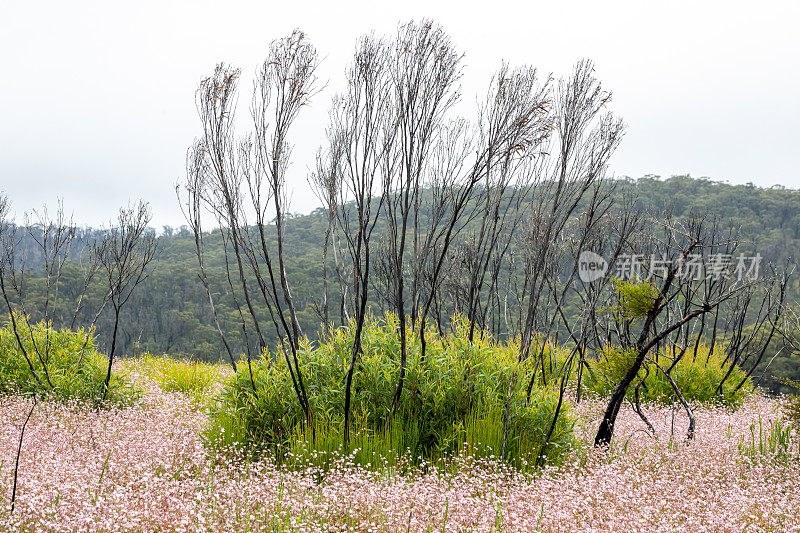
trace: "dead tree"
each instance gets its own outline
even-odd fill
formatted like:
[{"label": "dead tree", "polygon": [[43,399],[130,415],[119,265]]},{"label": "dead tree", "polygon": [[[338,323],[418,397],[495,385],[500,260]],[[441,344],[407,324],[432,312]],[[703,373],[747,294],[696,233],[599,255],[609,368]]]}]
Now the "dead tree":
[{"label": "dead tree", "polygon": [[535,189],[528,213],[529,226],[532,230],[527,243],[530,276],[527,283],[528,294],[521,339],[519,358],[523,360],[530,356],[531,345],[537,330],[542,326],[540,301],[548,282],[548,270],[552,265],[553,243],[560,238],[565,227],[581,201],[592,186],[605,175],[609,159],[620,142],[624,128],[622,122],[603,110],[612,96],[604,90],[595,76],[592,61],[584,60],[576,65],[571,76],[559,82],[556,90],[553,117],[554,134],[546,151],[550,156],[542,164],[542,175]]},{"label": "dead tree", "polygon": [[[592,371],[587,354],[599,352],[608,342],[608,335],[604,335],[600,330],[601,322],[598,317],[598,312],[610,288],[619,258],[624,254],[631,251],[631,242],[642,232],[644,221],[642,214],[635,209],[636,196],[627,196],[617,203],[608,207],[598,219],[596,230],[584,238],[575,253],[592,252],[599,255],[606,260],[606,275],[594,280],[581,280],[574,292],[580,305],[580,313],[576,320],[568,321],[564,311],[560,306],[555,309],[562,318],[561,324],[569,337],[578,348],[578,361],[576,381],[576,400],[580,402],[582,389],[581,384],[584,371]],[[636,409],[640,412],[637,401]]]},{"label": "dead tree", "polygon": [[[480,227],[464,243],[463,261],[466,285],[463,290],[463,303],[457,307],[463,309],[470,323],[469,339],[473,340],[476,329],[483,331],[487,325],[486,317],[497,296],[497,288],[505,257],[516,235],[516,230],[523,217],[522,203],[529,193],[531,183],[521,180],[515,182],[523,172],[515,171],[513,154],[507,154],[507,158],[501,162],[497,170],[487,173],[478,203],[482,207],[483,215],[480,219]],[[488,280],[490,293],[483,292]]]},{"label": "dead tree", "polygon": [[393,135],[392,157],[396,163],[395,171],[386,174],[383,185],[384,208],[388,234],[388,256],[386,278],[391,286],[391,304],[397,316],[400,342],[400,365],[398,379],[392,406],[397,407],[402,392],[407,360],[406,295],[406,266],[411,264],[411,301],[417,301],[421,283],[422,268],[419,261],[424,234],[431,230],[421,226],[420,213],[421,194],[430,154],[444,125],[448,112],[459,99],[460,55],[456,52],[449,37],[441,27],[429,21],[413,22],[400,26],[396,39],[390,44],[389,67],[392,107],[397,116],[392,119],[396,130]]},{"label": "dead tree", "polygon": [[261,324],[252,297],[252,280],[248,280],[248,259],[245,255],[245,247],[248,240],[248,228],[244,210],[243,176],[239,164],[239,147],[234,129],[237,89],[241,70],[219,64],[213,75],[201,81],[196,96],[197,106],[203,129],[203,133],[199,140],[199,151],[203,154],[206,173],[201,183],[204,187],[198,190],[187,188],[189,194],[199,195],[207,209],[212,213],[231,246],[235,261],[232,266],[226,253],[226,267],[235,269],[239,287],[257,337],[259,348],[263,350],[266,346]]},{"label": "dead tree", "polygon": [[111,379],[112,367],[115,358],[121,311],[136,289],[149,276],[148,267],[156,253],[156,242],[154,234],[148,230],[147,226],[151,218],[149,205],[141,201],[136,205],[120,209],[116,224],[108,231],[108,237],[101,245],[97,252],[105,277],[106,285],[113,314],[113,325],[106,377],[104,381],[101,401],[105,400]]},{"label": "dead tree", "polygon": [[[609,113],[601,113],[611,97],[595,78],[593,64],[589,61],[578,62],[570,77],[559,81],[554,93],[551,120],[553,134],[548,137],[548,146],[543,149],[545,156],[537,159],[527,214],[529,231],[526,236],[525,248],[527,257],[524,286],[528,293],[520,339],[519,360],[523,361],[532,355],[530,351],[538,333],[547,339],[558,319],[566,292],[555,290],[554,278],[560,264],[557,246],[580,203],[591,189],[595,186],[595,201],[600,190],[596,186],[604,177],[610,157],[620,142],[624,128],[622,122]],[[582,348],[579,340],[568,361],[561,370],[560,397],[549,433],[555,429],[574,355]],[[509,383],[505,405],[503,455],[509,419],[511,396],[517,379],[516,374]],[[541,365],[542,379],[546,379],[544,360],[546,342],[540,342],[534,369]],[[578,256],[573,254],[571,261],[571,273],[566,286],[572,282],[578,265]],[[529,398],[536,376],[534,371],[526,388]],[[547,294],[560,295],[552,302],[545,298]],[[590,205],[590,227],[595,219]],[[549,434],[538,456],[542,458]],[[555,310],[549,306],[555,302]],[[599,206],[593,202],[594,210]]]},{"label": "dead tree", "polygon": [[[291,146],[288,141],[288,133],[301,108],[309,103],[310,99],[317,91],[316,71],[318,64],[317,52],[300,31],[295,30],[289,37],[272,42],[269,54],[257,74],[252,107],[254,123],[254,147],[256,154],[254,172],[245,174],[248,184],[263,257],[269,272],[270,280],[274,285],[274,276],[265,238],[267,201],[271,195],[276,236],[279,282],[288,314],[289,327],[285,325],[284,313],[278,300],[274,301],[293,353],[298,349],[302,331],[299,324],[286,273],[284,245],[284,227],[288,196],[286,184],[286,172],[290,162]],[[268,181],[269,194],[265,197],[262,185],[264,180]],[[277,299],[277,291],[273,288],[274,295]]]},{"label": "dead tree", "polygon": [[[196,250],[203,278],[201,206],[213,216],[220,227],[224,247],[229,288],[240,317],[254,394],[258,395],[252,371],[248,327],[253,327],[260,352],[267,348],[266,333],[262,323],[266,316],[273,324],[299,402],[309,423],[312,418],[297,352],[302,334],[285,267],[284,227],[288,205],[286,175],[291,153],[287,135],[301,108],[305,106],[316,90],[317,52],[301,32],[295,31],[288,37],[274,41],[270,46],[268,56],[256,74],[251,111],[254,127],[253,134],[237,139],[234,125],[239,70],[218,64],[213,76],[203,80],[197,92],[197,107],[204,130],[194,149],[190,169],[186,190],[188,196],[184,203],[190,224],[195,234]],[[272,249],[273,226],[276,250]],[[211,292],[207,289],[208,300],[213,304]],[[254,217],[254,226],[248,220],[248,214]],[[227,345],[219,325],[218,331]]]},{"label": "dead tree", "polygon": [[426,351],[425,329],[427,318],[441,286],[452,243],[464,228],[479,215],[478,190],[489,174],[503,165],[513,164],[518,159],[532,164],[540,154],[551,128],[549,79],[541,83],[535,69],[527,67],[511,70],[502,67],[492,81],[486,98],[473,131],[462,121],[451,121],[440,136],[428,173],[429,203],[425,208],[431,218],[430,229],[420,249],[419,260],[424,269],[423,284],[413,311],[418,324],[423,359]]},{"label": "dead tree", "polygon": [[[704,316],[717,310],[756,282],[751,280],[742,281],[731,278],[721,267],[718,257],[731,257],[739,243],[735,235],[721,231],[715,223],[693,218],[686,223],[663,221],[664,237],[651,233],[642,237],[652,245],[644,248],[650,253],[631,254],[630,258],[636,263],[624,273],[631,279],[645,280],[652,288],[652,295],[646,304],[633,313],[627,309],[630,304],[623,301],[619,303],[611,325],[607,330],[608,339],[623,350],[633,354],[630,368],[616,386],[607,406],[595,439],[595,446],[605,446],[611,442],[617,415],[629,389],[646,363],[650,361],[664,374],[691,420],[686,438],[693,438],[695,429],[691,406],[682,395],[670,373],[682,358],[700,341],[701,333],[692,330]],[[713,347],[717,333],[711,333],[708,339]]]},{"label": "dead tree", "polygon": [[231,346],[221,327],[204,261],[204,232],[202,224],[202,199],[201,194],[205,187],[204,181],[209,172],[203,146],[198,142],[190,148],[187,154],[186,167],[187,176],[185,186],[187,198],[183,198],[180,184],[176,186],[176,193],[180,202],[182,212],[190,227],[194,236],[195,252],[198,262],[200,271],[198,276],[202,283],[209,303],[216,329],[225,348],[234,373],[238,370]]},{"label": "dead tree", "polygon": [[[539,465],[544,461],[546,451],[561,414],[568,383],[577,365],[579,371],[584,361],[590,333],[588,313],[583,312],[569,320],[565,312],[566,302],[585,290],[586,283],[579,274],[584,251],[594,248],[599,251],[609,250],[609,261],[614,262],[620,246],[613,244],[614,238],[610,232],[613,184],[599,179],[589,191],[587,203],[565,226],[565,236],[554,243],[551,262],[552,266],[548,270],[545,300],[551,309],[538,344],[537,360],[541,362],[541,381],[546,384],[551,380],[558,384],[559,395],[549,428],[540,447],[537,458]],[[564,362],[550,356],[548,363],[549,368],[545,368],[545,351],[551,348],[549,339],[554,336],[557,342],[562,331],[570,338],[563,344],[572,347]],[[530,400],[537,373],[535,366],[526,390],[526,402]],[[598,298],[587,291],[586,297],[593,302]],[[625,232],[619,234],[617,243],[625,241]],[[606,279],[588,280],[600,284],[608,283]],[[507,428],[507,415],[504,424],[504,448]],[[601,247],[596,246],[601,242],[605,244]]]},{"label": "dead tree", "polygon": [[[769,264],[770,272],[762,272],[763,278],[760,283],[747,286],[730,301],[726,315],[726,326],[722,331],[725,353],[723,364],[727,366],[727,370],[723,378],[717,386],[716,393],[721,395],[723,386],[732,376],[736,367],[745,369],[745,376],[734,386],[734,392],[742,388],[753,375],[764,359],[773,342],[782,340],[781,327],[786,309],[787,287],[796,267],[787,264],[781,269]],[[772,359],[781,353],[783,347],[777,350]],[[764,373],[770,368],[767,364]]]},{"label": "dead tree", "polygon": [[[46,207],[34,212],[36,223],[31,222],[27,215],[23,232],[7,221],[3,222],[4,226],[3,256],[4,272],[1,286],[11,318],[11,325],[20,341],[27,331],[30,350],[18,342],[19,347],[24,356],[35,355],[41,368],[42,375],[51,389],[52,385],[48,366],[51,350],[51,328],[67,324],[67,318],[58,312],[60,301],[63,297],[61,290],[64,267],[68,261],[74,258],[83,262],[83,282],[75,297],[77,301],[69,326],[73,328],[89,288],[99,269],[99,257],[89,246],[76,257],[72,250],[76,227],[66,215],[60,201],[55,216],[50,216]],[[41,305],[31,309],[29,288],[35,283],[41,286]],[[34,336],[34,324],[37,320],[48,326],[43,343]],[[98,312],[87,328],[90,332],[94,331],[99,314],[107,300],[101,299]],[[19,252],[23,242],[19,239],[26,239],[28,244],[26,253]],[[91,335],[87,335],[83,349],[88,345]],[[12,311],[12,300],[16,309]],[[22,237],[16,238],[20,232]]]},{"label": "dead tree", "polygon": [[[543,275],[546,282],[540,299],[547,312],[541,314],[542,325],[533,344],[536,348],[535,363],[526,387],[526,402],[530,400],[537,376],[546,386],[549,382],[558,386],[559,399],[539,451],[537,461],[542,462],[561,413],[568,385],[576,370],[579,383],[582,368],[586,365],[586,352],[594,348],[591,310],[596,308],[604,289],[611,280],[606,276],[594,279],[584,277],[585,272],[580,271],[586,252],[603,255],[608,264],[613,265],[633,231],[637,228],[635,217],[629,217],[625,210],[616,210],[612,196],[616,188],[611,180],[596,180],[586,194],[585,202],[570,218],[564,226],[563,234],[551,247],[546,269]],[[552,348],[551,339],[558,343],[559,336],[566,337],[562,345],[571,349],[564,360],[545,356]],[[584,302],[576,315],[567,311],[567,302]],[[507,410],[504,420],[504,444],[506,437],[508,415]],[[525,277],[532,275],[529,269]]]},{"label": "dead tree", "polygon": [[70,253],[75,234],[75,227],[73,221],[67,218],[63,209],[63,204],[59,201],[55,217],[50,217],[46,206],[39,211],[32,212],[36,218],[36,223],[32,224],[30,220],[26,220],[26,229],[31,240],[35,243],[42,276],[44,280],[44,300],[40,315],[42,320],[48,323],[53,322],[56,318],[56,308],[59,295],[60,283],[63,267],[70,257]]},{"label": "dead tree", "polygon": [[[263,351],[266,345],[260,322],[251,294],[251,282],[247,275],[252,254],[247,255],[248,231],[247,221],[244,215],[243,178],[239,164],[250,160],[238,156],[251,146],[245,143],[241,148],[237,143],[234,128],[237,89],[240,71],[219,63],[213,75],[202,80],[196,94],[196,103],[203,130],[202,136],[195,142],[194,155],[187,171],[186,206],[194,206],[186,211],[192,216],[189,221],[194,231],[198,261],[202,263],[202,239],[202,216],[198,206],[203,205],[214,217],[219,227],[224,252],[226,273],[231,295],[241,320],[241,328],[247,350],[247,359],[253,393],[257,395],[250,354],[250,345],[247,329],[250,324],[255,329],[259,350]],[[246,305],[249,321],[245,317],[236,289],[237,284]],[[236,272],[236,285],[231,275],[232,267]],[[213,301],[210,291],[206,290],[209,300]],[[218,327],[223,343],[227,342]],[[229,245],[233,252],[233,261],[229,253]]]},{"label": "dead tree", "polygon": [[[66,221],[61,204],[54,220],[49,217],[46,207],[34,214],[37,218],[37,223],[32,223],[26,214],[24,227],[28,238],[34,245],[26,258],[16,252],[19,244],[13,237],[6,243],[6,250],[8,267],[6,273],[7,283],[12,287],[20,312],[12,320],[12,327],[16,330],[18,321],[24,323],[31,349],[36,356],[41,367],[42,373],[49,387],[53,387],[48,367],[50,352],[50,332],[55,316],[62,269],[69,256],[69,251],[74,235],[74,226]],[[43,284],[43,302],[34,319],[27,304],[28,297],[27,289],[30,270],[39,270]],[[37,341],[34,331],[34,323],[37,320],[48,325],[43,344]],[[35,266],[27,265],[26,260],[35,263]],[[9,313],[13,313],[9,305]],[[19,331],[14,332],[19,337]]]},{"label": "dead tree", "polygon": [[388,70],[388,52],[386,44],[377,38],[367,36],[359,40],[353,62],[347,72],[347,91],[334,99],[330,126],[328,133],[331,154],[341,154],[341,160],[332,165],[337,169],[341,186],[336,212],[337,221],[351,260],[353,276],[352,289],[354,331],[350,358],[345,378],[344,417],[343,441],[346,448],[349,444],[352,384],[357,360],[361,353],[361,336],[366,316],[369,293],[372,236],[383,204],[382,181],[394,172],[396,164],[391,149],[395,133],[391,103],[391,81]]},{"label": "dead tree", "polygon": [[[29,238],[34,243],[35,259],[41,265],[40,269],[44,284],[44,302],[41,310],[37,310],[37,317],[50,327],[55,327],[59,324],[66,324],[66,318],[57,316],[57,308],[61,296],[60,291],[63,270],[68,261],[73,260],[81,261],[82,267],[82,284],[75,298],[77,302],[70,323],[70,329],[74,328],[78,315],[85,304],[85,298],[101,267],[98,251],[102,246],[87,245],[84,249],[74,253],[72,249],[76,231],[72,218],[65,215],[63,204],[59,201],[55,216],[51,218],[46,207],[34,212],[37,222],[33,224],[26,220],[26,227]],[[12,276],[13,285],[16,290],[22,318],[30,332],[33,326],[29,318],[32,314],[25,303],[27,299],[23,293],[25,270],[24,263],[19,269],[20,282],[16,283],[16,276]],[[109,294],[105,293],[97,304],[97,309],[87,328],[88,333],[84,341],[78,361],[80,365],[100,315],[108,302]],[[44,346],[39,346],[31,334],[31,347],[44,363],[49,360],[50,350],[50,329],[47,329]],[[49,379],[45,365],[45,376]],[[101,242],[108,237],[104,236]]]},{"label": "dead tree", "polygon": [[[17,228],[8,218],[10,208],[8,200],[5,195],[0,194],[0,254],[0,289],[9,314],[9,321],[20,351],[25,360],[32,375],[39,385],[43,387],[44,383],[36,370],[30,354],[26,348],[21,336],[16,314],[12,301],[11,286],[19,287],[16,276],[19,263],[15,253],[18,247]],[[52,387],[48,377],[47,379],[48,385]]]},{"label": "dead tree", "polygon": [[[339,175],[335,165],[341,160],[341,154],[319,150],[317,154],[316,161],[316,169],[309,178],[309,182],[318,198],[323,205],[326,215],[326,228],[323,247],[322,266],[323,293],[321,304],[321,315],[325,329],[331,328],[331,324],[329,315],[328,256],[329,249],[333,251],[334,261],[334,270],[337,276],[340,294],[340,324],[344,325],[347,321],[346,316],[344,277],[342,276],[337,249],[336,215],[339,192]],[[342,143],[332,143],[331,149],[341,150]]]}]

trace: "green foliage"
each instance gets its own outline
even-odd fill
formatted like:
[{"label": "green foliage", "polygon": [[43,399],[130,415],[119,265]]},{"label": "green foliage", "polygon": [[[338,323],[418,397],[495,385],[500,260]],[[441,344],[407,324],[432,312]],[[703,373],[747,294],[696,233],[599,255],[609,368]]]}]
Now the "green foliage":
[{"label": "green foliage", "polygon": [[[589,371],[585,373],[582,384],[587,390],[602,396],[610,395],[632,366],[636,357],[636,349],[621,350],[611,345],[606,345],[601,349],[597,360],[590,363]],[[645,377],[648,368],[644,364],[638,375],[639,380]]]},{"label": "green foliage", "polygon": [[[718,345],[712,351],[708,345],[699,343],[696,354],[693,348],[686,352],[670,372],[679,389],[687,401],[734,406],[738,406],[753,389],[751,381],[745,377],[746,373],[736,366],[726,380],[728,367],[724,362],[724,348]],[[636,355],[635,350],[623,351],[612,346],[608,346],[603,349],[586,374],[582,384],[587,390],[601,396],[610,395],[627,372],[631,367]],[[658,367],[651,362],[655,354],[650,353],[628,392],[629,397],[634,398],[633,387],[644,379],[640,392],[640,400],[644,402],[672,403],[675,399],[674,391],[668,379]],[[662,368],[666,369],[672,366],[671,354],[662,354],[657,361]],[[715,391],[724,378],[721,394]],[[736,390],[735,389],[744,379],[744,384]]]},{"label": "green foliage", "polygon": [[[686,399],[702,403],[714,403],[737,407],[753,390],[753,385],[742,369],[736,366],[726,380],[725,377],[729,368],[725,361],[725,353],[722,346],[717,345],[713,351],[707,345],[699,344],[696,356],[693,350],[689,350],[670,373]],[[646,382],[649,396],[657,401],[672,401],[673,391],[668,379],[657,369],[651,369],[651,375]],[[658,361],[666,369],[672,362],[669,358]],[[720,393],[716,393],[719,383],[723,383]],[[735,390],[741,382],[745,382],[739,389]]]},{"label": "green foliage", "polygon": [[[762,264],[784,264],[800,247],[800,191],[737,185],[681,176],[662,179],[656,176],[646,176],[637,180],[625,179],[616,181],[612,197],[616,201],[636,197],[635,208],[641,212],[660,212],[669,207],[677,222],[698,214],[720,217],[720,224],[741,228],[743,240],[738,251],[747,255],[762,254]],[[166,229],[158,239],[159,256],[153,263],[153,271],[127,305],[123,330],[136,333],[118,338],[120,352],[129,354],[150,353],[190,354],[199,359],[216,362],[225,351],[215,327],[204,288],[198,278],[193,236],[187,227]],[[325,210],[319,209],[308,214],[287,219],[285,226],[286,266],[301,327],[314,340],[321,321],[317,312],[322,292],[322,251],[327,221]],[[245,351],[239,317],[228,286],[220,233],[216,230],[205,235],[207,271],[221,326],[238,354]],[[78,261],[69,260],[64,267],[55,316],[71,316],[84,277]],[[800,380],[800,359],[776,348],[764,356],[765,382],[773,375]],[[98,278],[91,286],[78,319],[79,323],[88,324],[105,292]],[[32,269],[27,288],[29,310],[42,309],[46,283]],[[79,250],[101,235],[101,231],[79,228],[73,250]],[[568,298],[564,307],[568,318],[577,317],[582,309],[580,301]],[[30,239],[22,241],[19,253],[35,258],[38,245]],[[98,339],[107,342],[111,334],[110,320],[98,322]],[[501,286],[514,281],[510,263],[505,261],[499,279]],[[796,301],[800,296],[800,285],[796,277],[787,290],[787,302]],[[330,288],[331,318],[338,320],[336,309],[341,295],[338,290]],[[268,346],[275,346],[278,340],[273,328],[264,328]],[[275,245],[275,226],[267,226],[267,246]],[[420,224],[424,227],[430,213],[420,212]],[[474,221],[465,228],[465,235],[476,230]],[[337,276],[329,263],[328,280]],[[376,298],[369,302],[376,310],[381,303]],[[263,321],[270,322],[264,305]],[[509,252],[519,253],[514,242]],[[376,236],[384,229],[379,221]],[[584,205],[578,205],[575,212],[582,212]]]},{"label": "green foliage", "polygon": [[197,402],[207,399],[214,390],[214,385],[220,381],[223,371],[220,364],[213,364],[164,356],[157,356],[150,354],[146,354],[137,361],[145,375],[157,383],[160,388],[167,392],[179,392],[190,395]]},{"label": "green foliage", "polygon": [[659,293],[658,289],[650,281],[630,281],[614,280],[618,297],[618,306],[616,310],[625,318],[630,319],[637,319],[644,318],[653,308]]},{"label": "green foliage", "polygon": [[778,421],[772,422],[765,428],[760,416],[757,424],[751,422],[750,429],[750,439],[744,438],[739,439],[738,447],[741,455],[752,460],[763,460],[781,462],[800,459],[800,442],[794,442],[791,424]]},{"label": "green foliage", "polygon": [[[222,394],[211,413],[211,423],[204,436],[213,448],[235,447],[254,455],[269,450],[283,460],[302,460],[324,465],[337,453],[354,453],[359,464],[375,466],[376,462],[397,464],[405,454],[414,459],[440,459],[470,449],[481,449],[480,453],[500,456],[502,448],[503,417],[507,390],[511,389],[506,457],[517,465],[529,464],[541,451],[548,460],[555,461],[573,444],[572,426],[575,420],[565,404],[548,446],[543,446],[558,401],[557,391],[538,385],[534,387],[530,402],[526,401],[526,387],[534,366],[534,358],[518,363],[518,344],[495,342],[487,333],[469,342],[469,327],[464,319],[455,320],[453,332],[443,337],[428,329],[425,360],[421,357],[418,333],[408,329],[408,359],[403,393],[395,410],[391,408],[399,370],[399,339],[397,318],[388,314],[384,320],[367,319],[362,336],[363,353],[354,376],[352,405],[351,449],[341,451],[344,403],[344,379],[352,345],[352,327],[330,330],[317,349],[303,342],[299,353],[313,414],[313,424],[309,427],[295,396],[289,372],[281,354],[265,354],[252,364],[252,378],[245,361],[237,374],[226,379]],[[547,345],[546,356],[552,361],[558,361],[557,348]]]},{"label": "green foliage", "polygon": [[[16,321],[19,335],[41,383],[37,381],[23,355],[9,320],[0,331],[0,394],[36,394],[43,398],[65,400],[75,400],[97,404],[103,395],[103,384],[107,370],[107,358],[97,352],[92,334],[81,329],[74,331],[65,329],[57,330],[42,322],[29,327],[23,317],[18,316]],[[126,375],[113,372],[104,405],[122,405],[129,404],[136,400],[139,394]]]}]

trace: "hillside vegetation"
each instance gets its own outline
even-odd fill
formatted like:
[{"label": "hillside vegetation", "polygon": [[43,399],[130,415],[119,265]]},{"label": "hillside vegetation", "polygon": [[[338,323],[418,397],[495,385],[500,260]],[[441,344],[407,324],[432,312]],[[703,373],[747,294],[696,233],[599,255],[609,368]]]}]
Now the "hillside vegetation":
[{"label": "hillside vegetation", "polygon": [[[163,227],[157,240],[159,252],[150,275],[123,311],[119,343],[120,352],[127,355],[146,353],[185,355],[208,361],[220,360],[224,351],[209,309],[207,296],[198,277],[193,234],[186,228]],[[681,176],[665,179],[647,176],[636,180],[617,180],[614,194],[619,201],[634,196],[637,210],[659,214],[669,210],[676,219],[700,215],[718,218],[723,225],[739,228],[745,240],[740,247],[741,253],[762,255],[762,269],[771,262],[781,264],[795,259],[800,246],[800,191],[775,187],[770,189]],[[300,323],[309,339],[316,340],[321,333],[322,257],[326,226],[326,213],[319,209],[307,215],[292,215],[285,223],[286,266]],[[233,342],[236,353],[246,352],[238,313],[230,296],[223,249],[218,231],[207,235],[206,266],[222,328]],[[67,263],[62,274],[61,300],[56,314],[68,324],[74,306],[68,295],[79,293],[82,281],[79,265]],[[765,384],[776,388],[780,385],[776,378],[800,379],[800,361],[780,352],[770,366]],[[108,341],[113,324],[111,316],[103,315],[97,325],[96,339],[100,347]],[[30,284],[28,310],[41,309],[42,292],[35,282]],[[75,250],[103,234],[99,230],[81,229]],[[796,276],[788,287],[788,303],[800,300],[800,285]],[[376,314],[384,313],[378,286],[372,293],[371,306]],[[342,322],[335,308],[341,296],[332,292],[331,318],[334,325]],[[88,300],[100,300],[102,288],[98,285],[89,289]],[[90,323],[92,305],[86,304],[85,315],[78,323]],[[278,344],[273,329],[265,332],[269,346]],[[465,244],[470,236],[469,228],[458,237]],[[503,262],[504,276],[510,276],[509,262]],[[499,333],[502,337],[511,334],[501,324]],[[335,275],[329,260],[329,280]],[[31,253],[36,248],[28,241]]]}]

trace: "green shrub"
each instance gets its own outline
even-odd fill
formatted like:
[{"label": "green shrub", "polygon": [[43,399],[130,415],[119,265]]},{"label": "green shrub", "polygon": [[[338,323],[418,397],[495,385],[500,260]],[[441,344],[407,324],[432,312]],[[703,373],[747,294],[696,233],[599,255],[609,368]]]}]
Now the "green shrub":
[{"label": "green shrub", "polygon": [[[72,399],[97,404],[103,396],[103,385],[107,370],[107,358],[96,350],[92,334],[81,329],[73,331],[66,329],[57,330],[43,322],[28,327],[27,322],[19,316],[16,320],[19,336],[40,381],[36,379],[23,355],[9,320],[0,331],[0,394],[36,394],[42,398],[66,400]],[[138,398],[138,393],[126,375],[113,372],[104,405],[121,405],[130,404]]]},{"label": "green shrub", "polygon": [[[208,444],[216,448],[235,446],[253,455],[269,450],[283,460],[297,456],[323,465],[336,452],[356,453],[355,460],[368,466],[378,461],[395,463],[409,451],[412,458],[439,459],[477,447],[494,456],[501,455],[504,404],[513,374],[519,372],[511,390],[507,460],[521,465],[539,456],[558,399],[556,391],[537,385],[533,389],[530,403],[525,401],[525,392],[536,358],[518,364],[518,344],[495,342],[487,333],[470,343],[467,322],[456,319],[453,331],[442,338],[433,330],[426,331],[426,356],[422,359],[418,334],[409,328],[406,377],[400,402],[393,413],[392,404],[399,368],[399,337],[396,318],[389,314],[383,321],[371,317],[365,325],[362,340],[363,350],[353,382],[351,405],[351,450],[341,450],[344,403],[344,381],[353,341],[350,328],[335,328],[316,349],[306,342],[301,345],[299,355],[313,416],[313,425],[307,428],[282,354],[265,354],[252,364],[252,379],[245,362],[238,373],[226,379],[220,398],[211,411],[211,423],[205,434]],[[553,462],[573,443],[572,428],[574,419],[567,405],[563,405],[557,426],[543,454]],[[558,363],[557,349],[547,347],[547,367]]]},{"label": "green shrub", "polygon": [[219,365],[164,356],[157,356],[150,354],[144,354],[137,362],[145,375],[154,381],[163,390],[167,392],[180,392],[191,396],[194,401],[201,401],[205,399],[213,392],[214,384],[220,381],[222,374],[222,370]]},{"label": "green shrub", "polygon": [[[725,378],[728,368],[724,363],[724,350],[718,344],[712,353],[709,346],[701,343],[698,347],[696,357],[693,350],[688,351],[671,371],[671,375],[687,401],[738,406],[753,389],[750,379],[745,379],[745,372],[737,366],[723,384],[721,394],[716,393],[718,385]],[[583,381],[585,389],[601,396],[609,396],[631,366],[636,355],[634,350],[624,351],[608,345],[602,350],[598,358],[593,362]],[[668,379],[654,364],[646,360],[633,383],[634,386],[643,378],[644,383],[640,390],[640,400],[662,403],[670,403],[675,399],[673,389]],[[666,369],[672,362],[669,358],[662,356],[659,365]],[[734,390],[743,379],[745,383],[738,390]],[[633,385],[628,392],[629,397],[633,398]]]},{"label": "green shrub", "polygon": [[[599,351],[597,359],[589,362],[589,370],[584,373],[582,385],[585,389],[600,396],[606,396],[610,395],[632,366],[636,356],[636,349],[622,350],[611,345],[606,345]],[[645,376],[647,371],[645,364],[638,374],[638,379],[634,383]]]},{"label": "green shrub", "polygon": [[616,310],[625,318],[630,319],[639,319],[644,317],[652,310],[659,293],[658,289],[649,281],[627,281],[615,280],[615,287],[617,292],[618,302],[618,306]]}]

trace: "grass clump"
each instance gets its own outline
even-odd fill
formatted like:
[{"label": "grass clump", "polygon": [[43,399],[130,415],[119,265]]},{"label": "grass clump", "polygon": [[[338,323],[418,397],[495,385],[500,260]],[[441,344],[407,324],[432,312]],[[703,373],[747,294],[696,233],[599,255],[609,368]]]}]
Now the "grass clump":
[{"label": "grass clump", "polygon": [[752,460],[764,459],[768,461],[783,462],[800,458],[800,443],[794,440],[791,424],[780,421],[770,422],[765,425],[759,416],[757,425],[754,421],[750,426],[750,438],[740,437],[738,444],[739,451],[741,455]]},{"label": "grass clump", "polygon": [[40,399],[73,400],[104,406],[132,404],[140,396],[127,375],[116,372],[112,374],[105,400],[101,401],[108,362],[107,358],[97,351],[92,333],[84,330],[54,329],[49,323],[41,322],[29,326],[29,322],[18,316],[16,320],[17,333],[39,379],[37,380],[24,356],[9,319],[0,331],[0,394],[37,395]]},{"label": "grass clump", "polygon": [[[283,461],[306,461],[323,466],[337,454],[353,454],[355,463],[370,466],[399,464],[406,458],[437,461],[465,451],[501,457],[504,415],[507,391],[511,390],[505,459],[524,468],[541,455],[554,462],[574,443],[572,428],[574,419],[568,405],[564,405],[550,439],[545,443],[558,399],[558,391],[538,384],[533,388],[530,401],[526,401],[526,388],[534,368],[533,358],[519,364],[517,344],[495,342],[488,333],[468,341],[469,325],[463,320],[456,321],[452,332],[442,336],[431,330],[426,332],[427,349],[423,360],[418,333],[409,328],[406,379],[397,408],[391,407],[399,370],[400,346],[397,319],[389,314],[382,321],[371,317],[365,325],[362,340],[363,352],[353,379],[351,445],[346,451],[342,447],[345,376],[353,340],[350,327],[331,330],[318,347],[303,342],[299,355],[314,419],[308,424],[296,399],[289,373],[281,356],[266,353],[252,364],[252,378],[245,362],[238,373],[225,380],[223,391],[211,413],[211,423],[204,437],[215,449],[233,446],[254,454],[270,451]],[[548,367],[558,360],[557,348],[547,347]]]},{"label": "grass clump", "polygon": [[[707,404],[719,404],[734,407],[739,406],[753,390],[753,385],[742,369],[737,366],[725,380],[728,368],[725,362],[724,348],[718,345],[712,350],[710,346],[700,343],[696,350],[688,350],[671,370],[671,375],[686,400]],[[608,346],[602,349],[586,374],[582,385],[589,391],[601,396],[609,396],[632,365],[636,355],[635,349],[623,350],[613,346]],[[674,391],[668,379],[658,367],[653,363],[655,354],[650,354],[633,382],[634,386],[643,380],[643,384],[640,389],[640,401],[664,404],[672,403],[675,399]],[[672,366],[673,361],[667,353],[655,360],[661,368],[667,369]],[[632,399],[634,394],[632,386],[628,393]],[[720,392],[716,391],[720,383],[723,383]]]},{"label": "grass clump", "polygon": [[138,361],[144,375],[153,380],[164,392],[179,392],[188,395],[196,402],[201,402],[209,398],[214,391],[215,384],[219,382],[223,373],[220,365],[171,357],[167,355],[159,356],[145,353]]}]

